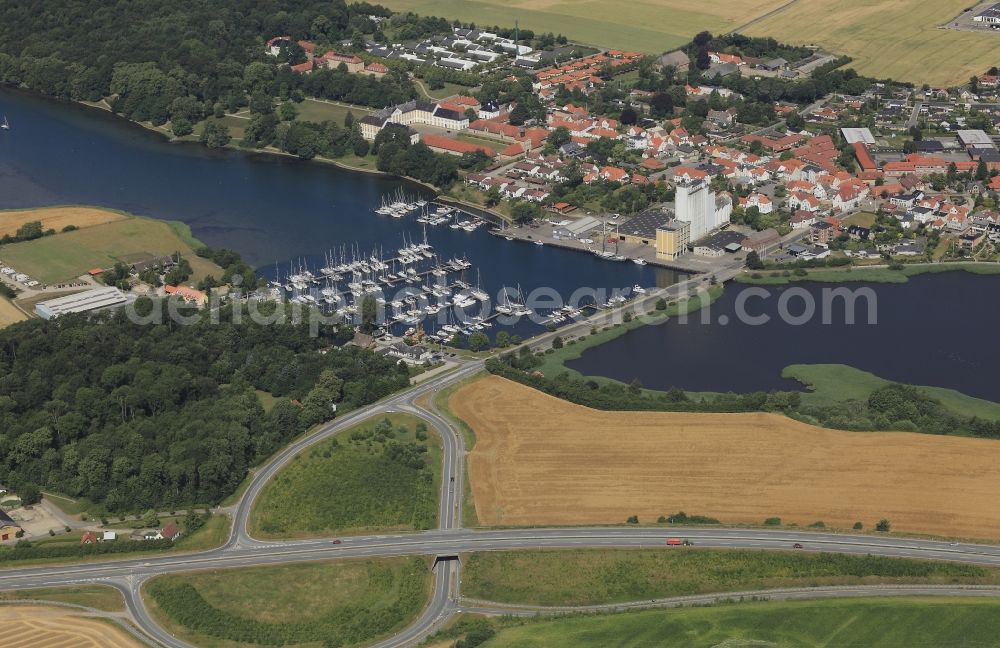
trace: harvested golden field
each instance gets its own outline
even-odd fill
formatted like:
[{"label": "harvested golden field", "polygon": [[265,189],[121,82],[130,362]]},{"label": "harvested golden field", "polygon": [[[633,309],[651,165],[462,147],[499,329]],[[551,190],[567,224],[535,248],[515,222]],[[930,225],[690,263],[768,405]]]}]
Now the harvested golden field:
[{"label": "harvested golden field", "polygon": [[798,44],[818,44],[836,53],[852,56],[855,61],[850,65],[862,73],[922,84],[949,85],[967,82],[971,74],[982,74],[998,62],[997,52],[1000,48],[1000,34],[940,29],[941,25],[951,22],[966,8],[977,4],[968,0],[839,0],[835,4],[822,0],[796,0],[783,9],[754,23],[744,31],[750,35],[774,37],[780,41]]},{"label": "harvested golden field", "polygon": [[68,225],[73,225],[79,228],[83,228],[124,219],[125,215],[116,212],[95,208],[75,207],[57,207],[21,210],[0,211],[0,236],[15,234],[18,228],[28,222],[37,221],[41,222],[43,230],[54,229],[58,232]]},{"label": "harvested golden field", "polygon": [[27,315],[13,304],[14,303],[5,297],[0,297],[0,329],[11,324],[27,319]]},{"label": "harvested golden field", "polygon": [[143,644],[109,622],[95,617],[89,617],[76,610],[55,607],[20,605],[0,606],[0,646],[15,646],[19,648],[140,648]]},{"label": "harvested golden field", "polygon": [[450,409],[474,428],[477,441],[469,457],[469,475],[478,518],[483,525],[588,524],[621,523],[634,514],[644,523],[677,511],[718,518],[724,523],[759,523],[772,515],[803,526],[822,519],[829,526],[845,528],[860,520],[869,528],[884,517],[899,531],[1000,539],[1000,512],[996,494],[1000,489],[1000,442],[982,439],[943,437],[910,433],[859,433],[816,428],[773,413],[719,414],[597,411],[576,405],[493,375],[459,388],[450,400]]}]

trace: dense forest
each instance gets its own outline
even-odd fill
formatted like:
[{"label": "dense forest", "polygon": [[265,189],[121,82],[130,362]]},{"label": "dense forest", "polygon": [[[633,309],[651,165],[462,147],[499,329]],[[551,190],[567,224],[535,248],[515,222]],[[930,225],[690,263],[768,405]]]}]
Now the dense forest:
[{"label": "dense forest", "polygon": [[265,55],[264,42],[276,35],[288,35],[295,39],[310,39],[321,47],[332,47],[344,40],[371,33],[377,28],[369,16],[388,16],[388,9],[362,2],[348,5],[344,0],[278,0],[251,2],[228,0],[206,3],[197,0],[108,2],[100,0],[51,0],[44,3],[0,2],[0,84],[22,84],[51,96],[94,101],[114,95],[113,109],[129,118],[161,124],[174,118],[190,123],[205,116],[246,106],[256,97],[258,104],[304,92],[379,107],[415,96],[411,81],[397,72],[378,79],[333,71],[316,79],[291,72],[281,59]]},{"label": "dense forest", "polygon": [[[253,324],[244,313],[241,323],[233,323],[230,311],[216,313],[191,311],[193,324],[135,324],[121,312],[91,318],[69,315],[52,321],[30,320],[0,331],[0,474],[7,486],[29,490],[39,486],[90,500],[113,512],[212,504],[234,491],[251,467],[306,428],[333,417],[332,403],[342,410],[368,404],[408,384],[408,373],[392,361],[356,347],[336,347],[350,335],[349,330],[321,327],[318,336],[310,335],[308,323]],[[264,409],[255,389],[280,397],[268,412]],[[262,313],[284,306],[261,304]],[[146,299],[136,310],[152,307]]]}]

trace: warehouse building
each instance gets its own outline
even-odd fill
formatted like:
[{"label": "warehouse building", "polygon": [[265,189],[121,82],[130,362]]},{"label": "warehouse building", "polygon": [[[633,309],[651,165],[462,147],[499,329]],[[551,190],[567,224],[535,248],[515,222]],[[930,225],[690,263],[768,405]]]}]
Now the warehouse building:
[{"label": "warehouse building", "polygon": [[35,311],[38,316],[47,320],[69,313],[81,313],[123,306],[131,300],[116,287],[103,287],[41,302],[35,306]]}]

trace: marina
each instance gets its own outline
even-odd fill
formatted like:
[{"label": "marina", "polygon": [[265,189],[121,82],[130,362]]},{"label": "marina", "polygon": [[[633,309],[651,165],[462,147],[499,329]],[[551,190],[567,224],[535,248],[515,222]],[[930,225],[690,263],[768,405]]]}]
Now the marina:
[{"label": "marina", "polygon": [[480,269],[475,269],[475,283],[470,282],[474,265],[465,257],[440,258],[428,238],[428,227],[448,224],[448,228],[471,232],[485,224],[483,220],[458,208],[424,200],[408,198],[401,192],[383,197],[375,211],[378,215],[402,218],[418,213],[414,220],[422,225],[423,238],[417,242],[403,234],[402,246],[387,253],[382,247],[364,252],[359,244],[344,245],[324,252],[322,265],[317,267],[302,259],[290,263],[286,274],[275,267],[274,278],[269,282],[271,298],[320,309],[361,324],[364,300],[370,299],[375,301],[375,322],[385,334],[409,336],[417,335],[420,339],[444,343],[460,335],[466,336],[498,326],[517,327],[522,321],[551,329],[586,316],[598,309],[615,307],[647,291],[637,284],[601,302],[592,299],[576,304],[560,305],[542,310],[529,307],[521,287],[502,287],[494,302],[483,287]]},{"label": "marina", "polygon": [[[342,281],[330,288],[320,269],[339,266],[373,257],[389,266],[384,275],[397,275],[393,286],[379,283],[391,320],[397,291],[421,291],[424,283],[431,287],[442,277],[433,274],[416,284],[399,280],[399,273],[411,267],[418,272],[446,271],[452,298],[465,289],[454,287],[457,279],[490,295],[490,307],[502,306],[507,292],[512,302],[534,303],[532,295],[558,294],[559,299],[536,316],[516,318],[502,314],[489,320],[491,337],[502,327],[523,338],[545,330],[564,305],[606,304],[610,296],[638,284],[648,289],[674,285],[685,275],[655,264],[611,263],[546,240],[542,246],[521,243],[534,229],[504,226],[491,213],[433,195],[422,186],[396,178],[352,172],[315,162],[231,150],[211,151],[197,144],[166,143],[161,136],[98,110],[47,100],[21,92],[1,90],[0,110],[14,125],[0,152],[0,208],[21,208],[59,204],[85,204],[118,209],[143,216],[182,222],[197,240],[211,247],[235,249],[269,282],[281,282],[281,294],[290,299],[297,295],[284,289],[292,275],[306,269],[320,280],[301,291],[303,301],[313,297],[324,310],[346,309],[354,303],[348,283],[355,283],[354,271],[342,273]],[[424,226],[433,257],[403,266],[399,249],[424,240]],[[456,326],[453,304],[425,317],[425,328],[439,333],[444,325]],[[471,263],[463,272],[435,267],[454,259]],[[324,303],[322,289],[336,290],[342,301],[337,304]],[[398,202],[407,209],[398,215],[375,211]],[[403,321],[388,326],[395,331],[412,327]],[[597,292],[597,297],[573,297],[582,290]],[[369,265],[369,282],[383,273]],[[424,308],[439,305],[433,294]],[[364,285],[364,269],[358,266],[359,281]],[[160,181],[166,176],[174,179],[169,186]]]}]

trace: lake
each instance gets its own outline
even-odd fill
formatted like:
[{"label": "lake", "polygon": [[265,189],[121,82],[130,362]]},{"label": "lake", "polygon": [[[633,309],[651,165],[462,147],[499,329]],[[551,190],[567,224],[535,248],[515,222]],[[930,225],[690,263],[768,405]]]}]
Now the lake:
[{"label": "lake", "polygon": [[[1000,401],[1000,346],[994,343],[1000,323],[1000,277],[953,272],[915,276],[903,284],[846,284],[839,289],[873,291],[877,325],[868,324],[867,299],[858,299],[854,325],[846,323],[844,300],[834,300],[827,324],[822,321],[823,292],[838,288],[825,283],[763,288],[730,283],[721,297],[703,314],[692,316],[687,324],[674,321],[638,328],[606,344],[588,350],[567,365],[583,374],[605,376],[628,382],[638,378],[645,387],[663,389],[675,387],[693,391],[751,391],[801,389],[799,383],[781,378],[782,369],[791,364],[838,363],[868,371],[886,379],[913,384],[946,387],[985,399]],[[794,316],[803,314],[807,298],[817,305],[816,316],[801,324],[785,323],[780,316],[779,299],[791,289],[796,295],[787,299],[787,312]],[[740,322],[740,294],[749,288],[754,296],[744,299],[743,313],[771,318],[764,326]]]}]

